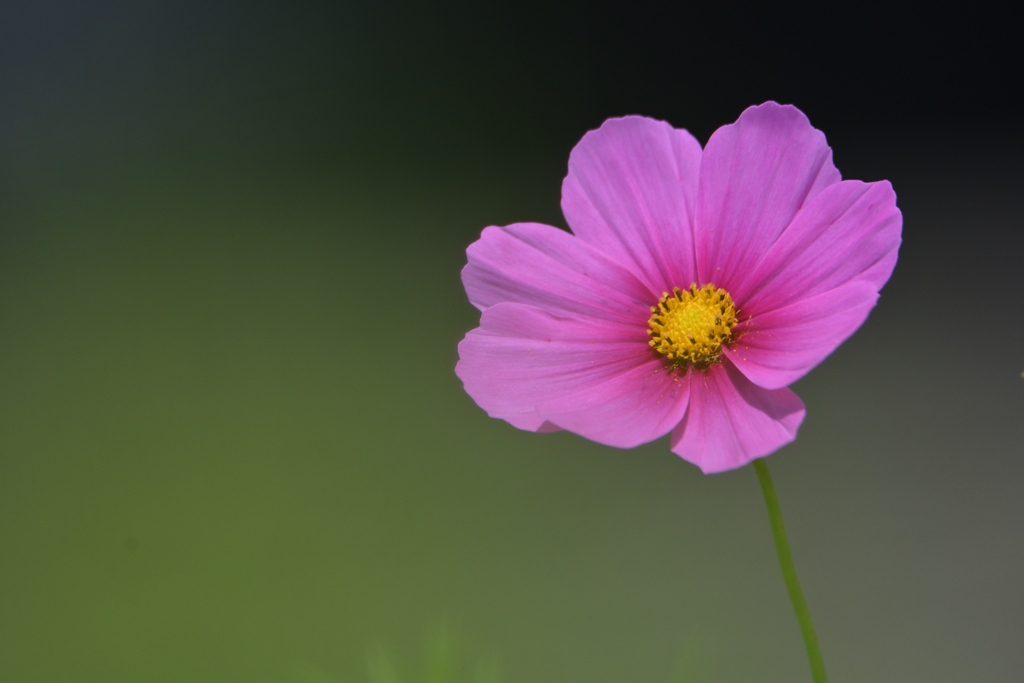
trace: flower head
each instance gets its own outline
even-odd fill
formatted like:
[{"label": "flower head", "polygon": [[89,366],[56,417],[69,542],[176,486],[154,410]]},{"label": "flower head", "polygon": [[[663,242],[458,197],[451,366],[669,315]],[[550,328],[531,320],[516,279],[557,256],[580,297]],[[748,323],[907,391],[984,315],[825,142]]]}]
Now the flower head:
[{"label": "flower head", "polygon": [[770,102],[746,109],[735,123],[718,128],[704,148],[686,131],[640,116],[611,119],[585,135],[572,152],[562,190],[562,209],[573,234],[534,222],[487,228],[470,248],[462,277],[470,301],[482,311],[481,323],[460,342],[457,372],[470,396],[490,415],[530,431],[567,430],[604,444],[627,449],[671,433],[672,451],[709,473],[737,468],[794,440],[806,412],[803,403],[787,386],[816,366],[863,323],[895,266],[903,222],[890,183],[842,180],[823,134],[796,108]]}]

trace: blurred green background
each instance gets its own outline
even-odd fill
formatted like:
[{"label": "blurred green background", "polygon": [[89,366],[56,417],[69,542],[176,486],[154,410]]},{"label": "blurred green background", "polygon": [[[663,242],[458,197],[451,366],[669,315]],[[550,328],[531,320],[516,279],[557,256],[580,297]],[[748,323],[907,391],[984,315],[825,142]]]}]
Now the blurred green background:
[{"label": "blurred green background", "polygon": [[486,417],[453,376],[457,342],[478,320],[458,281],[467,246],[485,225],[531,220],[565,226],[557,203],[571,145],[607,116],[642,112],[688,128],[702,140],[748,105],[771,98],[797,103],[828,135],[844,177],[893,181],[906,220],[901,263],[865,328],[795,388],[809,408],[799,440],[770,459],[796,560],[833,681],[1009,681],[1024,671],[1024,405],[1021,93],[1013,85],[1021,48],[1000,15],[827,14],[804,7],[480,4],[273,5],[232,3],[13,2],[0,9],[0,675],[3,681],[561,682],[810,680],[802,645],[779,573],[756,476],[749,468],[708,478],[670,453],[666,439],[628,452],[602,447],[568,434],[529,435]]}]

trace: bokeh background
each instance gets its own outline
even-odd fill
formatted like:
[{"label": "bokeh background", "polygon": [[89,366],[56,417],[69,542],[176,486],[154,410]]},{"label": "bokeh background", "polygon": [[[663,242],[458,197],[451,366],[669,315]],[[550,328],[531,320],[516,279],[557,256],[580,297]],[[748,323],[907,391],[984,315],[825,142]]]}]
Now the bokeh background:
[{"label": "bokeh background", "polygon": [[520,683],[810,680],[802,645],[779,573],[756,477],[750,468],[708,478],[670,453],[666,439],[628,452],[602,447],[568,434],[531,435],[484,416],[453,376],[457,342],[478,320],[458,281],[466,247],[486,225],[532,220],[565,226],[557,203],[569,150],[607,116],[641,112],[689,129],[702,141],[749,105],[770,99],[797,104],[827,134],[844,177],[893,181],[905,221],[901,261],[864,329],[794,388],[809,406],[800,439],[770,459],[803,583],[833,681],[1017,681],[1024,670],[1024,269],[1024,151],[1019,20],[993,3],[927,7],[757,3],[332,3],[11,0],[0,8],[0,681],[288,682],[500,680]]}]

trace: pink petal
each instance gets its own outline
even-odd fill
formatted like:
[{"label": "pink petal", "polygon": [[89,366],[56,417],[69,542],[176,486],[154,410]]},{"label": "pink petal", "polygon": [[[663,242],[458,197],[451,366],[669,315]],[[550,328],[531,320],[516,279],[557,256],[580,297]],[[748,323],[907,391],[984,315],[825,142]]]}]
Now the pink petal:
[{"label": "pink petal", "polygon": [[646,363],[584,390],[540,404],[538,414],[553,424],[598,443],[623,448],[631,448],[659,438],[673,429],[686,411],[689,388],[688,376],[667,370],[661,360],[650,357]]},{"label": "pink petal", "polygon": [[626,269],[565,231],[546,225],[524,223],[503,227],[487,227],[479,239],[467,249],[468,263],[461,274],[470,302],[482,310],[502,302],[517,302],[537,306],[558,315],[577,317],[592,317],[624,324],[645,326],[651,305],[657,302],[659,295],[652,292]]},{"label": "pink petal", "polygon": [[637,116],[607,120],[598,130],[588,132],[571,152],[569,170],[562,187],[562,209],[568,223],[578,237],[629,268],[657,294],[676,286],[685,287],[696,280],[692,228],[698,175],[701,162],[701,146],[687,131],[672,128],[668,123]]},{"label": "pink petal", "polygon": [[672,432],[672,451],[700,468],[706,475],[741,467],[756,458],[768,455],[794,440],[805,415],[804,403],[789,389],[767,390],[754,385],[726,360],[705,372],[691,371],[689,407],[684,419]]},{"label": "pink petal", "polygon": [[875,286],[869,282],[854,281],[841,287],[753,317],[736,328],[739,341],[724,350],[725,354],[748,379],[759,386],[768,389],[776,389],[790,385],[811,370],[860,327],[877,301],[878,295]]},{"label": "pink petal", "polygon": [[539,405],[571,394],[588,391],[649,362],[651,357],[646,328],[642,325],[633,327],[591,319],[568,319],[519,303],[498,303],[483,311],[480,327],[469,332],[459,346],[460,359],[455,372],[464,383],[467,393],[492,417],[503,419],[520,428],[534,431],[544,427],[545,421],[536,410]]},{"label": "pink petal", "polygon": [[859,181],[843,181],[827,188],[797,214],[792,223],[772,246],[742,284],[732,293],[746,312],[756,317],[764,312],[828,291],[854,280],[869,284],[877,292],[887,281],[895,264],[901,239],[902,216],[896,205],[896,197],[889,182],[864,183]]},{"label": "pink petal", "polygon": [[790,223],[798,211],[826,187],[840,181],[841,177],[832,162],[832,154],[823,134],[811,126],[805,115],[793,106],[769,102],[745,110],[736,122],[718,129],[709,140],[702,158],[695,216],[696,260],[701,283],[713,283],[733,293],[733,281],[752,269]]}]

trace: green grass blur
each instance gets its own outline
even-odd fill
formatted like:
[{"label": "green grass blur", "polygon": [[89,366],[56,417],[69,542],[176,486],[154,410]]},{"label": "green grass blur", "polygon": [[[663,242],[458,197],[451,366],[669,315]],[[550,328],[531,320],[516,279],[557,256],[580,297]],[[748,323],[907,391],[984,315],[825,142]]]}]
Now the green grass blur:
[{"label": "green grass blur", "polygon": [[[453,373],[458,339],[477,321],[458,280],[466,244],[483,225],[533,218],[557,222],[557,186],[545,161],[471,176],[401,177],[393,185],[336,171],[293,177],[276,169],[211,159],[180,164],[170,152],[157,164],[21,178],[5,204],[6,246],[0,258],[0,605],[0,668],[6,681],[339,681],[451,683],[486,680],[492,669],[473,670],[483,652],[500,657],[502,681],[789,681],[807,675],[802,647],[779,574],[756,479],[750,468],[709,478],[671,454],[665,441],[622,452],[564,434],[532,435],[487,418],[465,395]],[[829,666],[849,674],[900,665],[902,651],[923,646],[929,635],[907,627],[951,604],[934,601],[929,586],[955,585],[972,566],[941,560],[948,524],[934,512],[966,471],[959,454],[988,439],[993,453],[1006,446],[1020,371],[993,363],[981,374],[940,367],[941,349],[924,345],[899,362],[876,352],[887,344],[910,346],[935,317],[926,306],[908,327],[904,313],[919,284],[900,272],[865,329],[796,388],[810,407],[801,438],[771,459],[798,566]],[[974,475],[972,521],[1006,514],[997,492],[1014,480],[996,468]],[[440,620],[461,636],[459,660],[448,654],[421,656],[423,639]],[[968,406],[942,398],[948,385],[1002,392],[1008,399]],[[928,567],[929,581],[909,589],[900,577]],[[946,429],[935,426],[935,414],[950,414]]]}]

